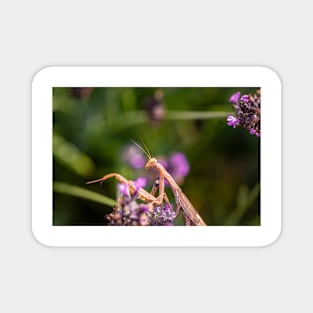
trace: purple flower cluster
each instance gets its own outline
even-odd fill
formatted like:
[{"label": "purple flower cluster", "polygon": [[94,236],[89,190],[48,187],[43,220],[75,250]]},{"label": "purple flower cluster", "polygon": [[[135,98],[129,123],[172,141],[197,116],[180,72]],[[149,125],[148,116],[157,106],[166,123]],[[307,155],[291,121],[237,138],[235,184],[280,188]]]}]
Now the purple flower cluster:
[{"label": "purple flower cluster", "polygon": [[241,126],[249,131],[249,133],[260,137],[260,122],[261,108],[260,110],[261,102],[261,98],[260,89],[254,94],[244,95],[240,96],[240,92],[236,92],[230,97],[229,101],[233,106],[235,110],[235,116],[231,115],[227,116],[227,125],[235,128],[240,125]]},{"label": "purple flower cluster", "polygon": [[233,128],[236,128],[239,124],[240,122],[238,121],[240,120],[235,117],[236,116],[231,116],[231,115],[227,117],[227,125],[229,126],[233,126]]},{"label": "purple flower cluster", "polygon": [[158,206],[154,207],[151,218],[151,225],[156,226],[172,226],[175,224],[173,224],[176,217],[176,214],[171,207],[167,204],[164,205],[166,206]]},{"label": "purple flower cluster", "polygon": [[118,200],[118,204],[114,207],[112,212],[106,216],[109,222],[109,225],[120,226],[173,226],[174,219],[176,218],[176,215],[172,208],[168,205],[162,206],[154,206],[141,203],[137,203],[136,199],[137,199],[138,190],[146,185],[146,178],[139,178],[134,181],[135,191],[131,194],[128,184],[118,184],[118,190],[120,194]]}]

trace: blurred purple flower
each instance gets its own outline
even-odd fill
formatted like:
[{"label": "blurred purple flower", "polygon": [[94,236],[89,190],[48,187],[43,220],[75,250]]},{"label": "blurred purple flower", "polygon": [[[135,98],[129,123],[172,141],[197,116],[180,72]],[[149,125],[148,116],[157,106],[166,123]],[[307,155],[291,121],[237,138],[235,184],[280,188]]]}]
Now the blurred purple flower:
[{"label": "blurred purple flower", "polygon": [[74,87],[70,89],[72,96],[77,99],[86,100],[89,98],[94,89],[93,87]]},{"label": "blurred purple flower", "polygon": [[229,102],[233,104],[237,104],[239,100],[240,96],[240,92],[237,92],[235,93],[230,97]]},{"label": "blurred purple flower", "polygon": [[145,106],[146,112],[152,125],[156,126],[164,119],[165,113],[165,106],[163,100],[163,91],[161,90],[156,90],[153,96],[153,97],[146,98],[145,102]]},{"label": "blurred purple flower", "polygon": [[137,178],[134,182],[134,184],[137,192],[140,188],[142,188],[146,185],[147,181],[148,180],[144,177],[141,177]]},{"label": "blurred purple flower", "polygon": [[188,175],[190,168],[189,162],[184,154],[180,152],[175,152],[177,153],[172,154],[169,160],[169,170],[173,177],[184,177]]},{"label": "blurred purple flower", "polygon": [[138,169],[144,167],[145,163],[145,159],[144,156],[140,155],[135,155],[131,157],[129,161],[131,166],[136,169]]},{"label": "blurred purple flower", "polygon": [[143,168],[146,162],[146,160],[144,156],[140,150],[136,147],[134,145],[130,145],[123,149],[122,156],[123,160],[129,164],[132,168],[137,169]]}]

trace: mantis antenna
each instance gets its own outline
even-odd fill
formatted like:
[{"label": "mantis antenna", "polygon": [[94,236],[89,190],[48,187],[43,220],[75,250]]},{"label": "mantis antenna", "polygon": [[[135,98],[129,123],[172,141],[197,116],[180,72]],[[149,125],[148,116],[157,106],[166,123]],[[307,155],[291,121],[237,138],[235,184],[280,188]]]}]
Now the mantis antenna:
[{"label": "mantis antenna", "polygon": [[149,158],[147,159],[151,159],[151,155],[149,150],[143,141],[141,140],[143,144],[145,149],[142,149],[144,148],[140,146],[136,141],[132,140],[131,140],[144,154]]},{"label": "mantis antenna", "polygon": [[140,139],[142,143],[144,146],[144,147],[146,150],[149,156],[149,159],[151,159],[151,154],[147,146],[142,139],[143,138]]}]

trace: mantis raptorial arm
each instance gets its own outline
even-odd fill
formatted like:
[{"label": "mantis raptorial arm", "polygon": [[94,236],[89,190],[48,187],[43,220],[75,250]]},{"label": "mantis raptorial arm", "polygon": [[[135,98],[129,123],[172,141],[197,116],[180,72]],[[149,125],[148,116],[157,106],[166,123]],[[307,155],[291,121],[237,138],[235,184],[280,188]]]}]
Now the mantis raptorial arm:
[{"label": "mantis raptorial arm", "polygon": [[[149,202],[153,205],[160,205],[163,203],[163,199],[170,207],[172,207],[166,194],[166,193],[163,193],[156,198],[154,195],[156,191],[155,184],[152,189],[153,193],[150,193],[145,190],[146,189],[140,188],[137,191],[137,198],[145,202]],[[121,175],[117,173],[111,173],[106,175],[101,178],[87,182],[87,184],[91,184],[95,183],[102,182],[110,178],[114,178],[121,183],[129,185],[128,186],[131,194],[132,194],[136,191],[136,187],[133,181],[127,179]],[[163,192],[164,192],[164,188],[163,187]]]},{"label": "mantis raptorial arm", "polygon": [[[164,190],[164,181],[163,183],[163,187],[161,185],[161,197],[160,194],[160,177],[157,177],[150,192],[151,195],[155,196],[156,193],[159,188],[159,197],[155,199],[157,200],[155,201],[159,201],[159,202],[164,200],[172,209],[172,206],[169,200],[167,195]],[[176,215],[179,213],[177,210]],[[163,192],[162,191],[163,188]]]}]

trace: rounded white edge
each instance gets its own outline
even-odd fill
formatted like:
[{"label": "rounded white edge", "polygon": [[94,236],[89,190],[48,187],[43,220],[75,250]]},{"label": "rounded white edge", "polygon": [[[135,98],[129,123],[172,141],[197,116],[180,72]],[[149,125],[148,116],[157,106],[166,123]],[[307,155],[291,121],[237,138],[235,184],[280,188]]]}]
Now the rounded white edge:
[{"label": "rounded white edge", "polygon": [[36,84],[40,83],[45,82],[45,80],[50,78],[51,77],[51,73],[55,72],[55,71],[57,67],[51,66],[44,66],[36,71],[33,75],[31,81],[32,86],[36,86]]},{"label": "rounded white edge", "polygon": [[276,229],[272,229],[270,236],[267,236],[270,238],[266,238],[266,241],[262,244],[255,247],[262,247],[264,248],[269,247],[276,244],[278,242],[282,235],[282,229],[281,222],[280,224]]},{"label": "rounded white edge", "polygon": [[38,235],[36,228],[32,223],[31,234],[35,242],[40,245],[44,247],[58,247],[53,245],[52,245],[45,242],[45,240],[41,238],[40,232],[40,230]]},{"label": "rounded white edge", "polygon": [[[152,244],[140,242],[130,243],[129,245],[117,241],[111,242],[99,242],[99,240],[93,243],[89,240],[83,240],[79,244],[71,234],[72,232],[68,233],[69,236],[65,242],[60,241],[60,234],[55,227],[47,223],[47,220],[41,221],[38,219],[33,219],[32,226],[32,234],[35,240],[40,244],[46,247],[114,247],[112,246],[119,247],[267,247],[276,243],[281,236],[282,229],[281,224],[281,205],[280,208],[280,221],[275,223],[275,227],[271,227],[270,232],[264,228],[264,236],[259,237],[257,242],[253,244],[246,242],[238,242],[214,244],[210,243],[204,245],[203,241],[190,245],[187,243],[185,244],[174,242],[174,244],[157,244],[155,240]],[[69,73],[73,70],[75,72],[79,71],[80,67],[71,67],[47,66],[38,70],[33,76],[32,81],[33,92],[42,87],[51,88],[59,75],[62,75],[62,70],[66,69],[65,74],[71,76]],[[281,85],[282,85],[280,77],[273,69],[266,66],[242,67],[238,66],[234,67],[224,66],[226,67],[211,67],[209,66],[204,68],[217,70],[217,68],[223,69],[227,68],[230,70],[235,69],[252,70],[256,74],[262,74],[262,81],[266,81],[267,79],[276,86],[275,88],[279,88],[281,94]],[[179,67],[167,67],[161,67],[165,70],[170,69],[171,73]],[[120,69],[124,68],[126,70],[137,68],[135,65],[134,67],[115,67]],[[88,73],[92,73],[92,68],[88,67]],[[94,67],[98,72],[99,75],[99,67]],[[107,67],[103,65],[102,69],[105,70]],[[114,67],[110,67],[110,71],[112,71]],[[81,68],[86,70],[86,66]],[[159,69],[160,71],[160,67],[154,67]],[[262,89],[262,84],[260,86]]]},{"label": "rounded white edge", "polygon": [[281,90],[282,82],[281,78],[277,71],[272,68],[268,66],[260,66],[259,68],[266,72],[266,75],[268,75],[274,83],[276,80],[277,85]]}]

